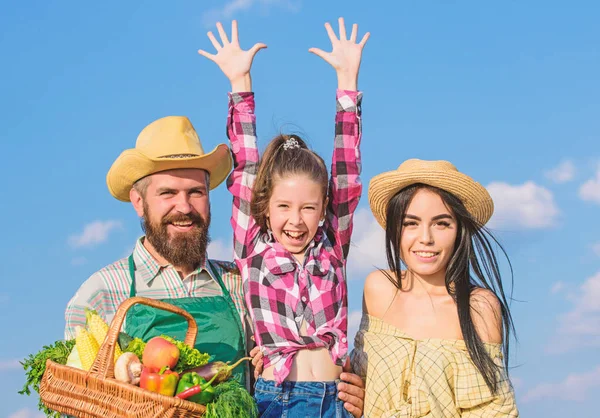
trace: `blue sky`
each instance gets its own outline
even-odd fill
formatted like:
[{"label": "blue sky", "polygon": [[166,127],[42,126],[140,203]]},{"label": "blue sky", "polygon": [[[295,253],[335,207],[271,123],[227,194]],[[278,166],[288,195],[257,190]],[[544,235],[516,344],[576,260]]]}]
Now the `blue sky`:
[{"label": "blue sky", "polygon": [[[519,341],[512,343],[511,369],[522,417],[590,417],[600,391],[600,239],[596,219],[600,206],[600,48],[599,6],[593,1],[563,2],[550,1],[510,2],[389,2],[269,0],[95,2],[23,0],[3,3],[0,9],[0,117],[3,158],[0,175],[5,193],[0,202],[0,216],[7,220],[0,248],[3,269],[0,308],[4,333],[0,348],[0,417],[35,418],[37,399],[16,394],[25,380],[18,360],[63,336],[64,308],[80,284],[96,270],[128,254],[141,231],[132,207],[110,197],[104,180],[109,167],[123,149],[132,147],[140,130],[151,121],[166,115],[188,115],[194,124],[207,150],[224,141],[228,83],[213,63],[197,55],[195,50],[212,48],[205,35],[215,21],[239,20],[242,47],[265,41],[269,48],[259,53],[252,72],[257,101],[259,144],[262,148],[279,130],[299,132],[329,161],[332,144],[336,73],[324,62],[306,51],[312,46],[330,50],[323,24],[341,15],[372,35],[364,52],[359,87],[363,92],[363,174],[365,193],[358,210],[349,271],[350,325],[355,331],[360,315],[363,279],[374,266],[384,266],[382,231],[370,216],[365,187],[372,176],[395,168],[407,158],[445,159],[490,188],[497,208],[491,224],[510,256],[514,269],[513,313]],[[213,192],[212,257],[230,258],[231,236],[228,222],[230,199],[224,186]]]}]

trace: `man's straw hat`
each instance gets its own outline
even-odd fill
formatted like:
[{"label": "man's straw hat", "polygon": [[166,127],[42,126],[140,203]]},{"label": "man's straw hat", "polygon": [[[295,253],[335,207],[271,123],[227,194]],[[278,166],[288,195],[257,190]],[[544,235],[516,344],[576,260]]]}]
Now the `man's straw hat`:
[{"label": "man's straw hat", "polygon": [[451,193],[459,198],[474,218],[482,225],[486,223],[492,215],[494,207],[492,199],[487,190],[480,184],[468,176],[458,171],[454,165],[447,161],[431,161],[415,159],[409,159],[401,164],[398,169],[380,174],[372,178],[369,185],[368,196],[371,209],[379,224],[385,229],[387,208],[390,199],[398,192],[404,188],[413,184],[422,183],[442,189]]},{"label": "man's straw hat", "polygon": [[187,116],[169,116],[157,120],[151,123],[142,130],[137,139],[135,148],[123,151],[113,164],[107,175],[107,185],[110,192],[117,199],[123,201],[130,201],[129,194],[134,183],[144,177],[162,171],[174,169],[187,169],[191,168],[206,170],[210,175],[210,188],[212,189],[219,185],[228,175],[232,166],[231,155],[227,144],[219,144],[214,150],[209,153],[204,152],[198,136]]}]

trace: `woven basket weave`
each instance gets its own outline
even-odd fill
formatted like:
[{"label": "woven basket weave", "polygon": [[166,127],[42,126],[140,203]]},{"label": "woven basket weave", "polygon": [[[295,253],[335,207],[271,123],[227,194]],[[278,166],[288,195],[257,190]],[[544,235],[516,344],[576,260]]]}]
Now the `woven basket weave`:
[{"label": "woven basket weave", "polygon": [[151,392],[133,385],[114,380],[114,355],[115,345],[128,309],[135,304],[142,304],[172,312],[186,318],[188,327],[184,343],[193,348],[198,330],[195,320],[189,313],[182,309],[161,301],[138,297],[128,299],[120,305],[94,363],[89,371],[74,368],[47,360],[46,369],[40,385],[40,397],[47,407],[62,413],[82,418],[117,418],[184,417],[203,417],[205,410],[204,406],[188,401]]}]

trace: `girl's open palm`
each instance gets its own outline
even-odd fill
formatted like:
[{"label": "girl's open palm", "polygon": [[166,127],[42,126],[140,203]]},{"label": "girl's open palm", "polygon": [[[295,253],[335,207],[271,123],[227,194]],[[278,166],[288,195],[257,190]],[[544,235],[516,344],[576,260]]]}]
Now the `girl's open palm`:
[{"label": "girl's open palm", "polygon": [[231,33],[231,42],[219,21],[216,25],[222,43],[219,43],[211,31],[208,32],[208,37],[217,52],[216,54],[211,54],[203,50],[199,50],[198,53],[216,63],[227,78],[231,81],[239,80],[249,74],[254,57],[259,50],[268,47],[262,43],[256,43],[253,47],[248,50],[242,50],[239,44],[237,21],[233,19]]},{"label": "girl's open palm", "polygon": [[353,76],[357,77],[359,70],[363,48],[369,38],[370,33],[366,33],[360,42],[356,42],[358,30],[358,24],[353,24],[351,34],[349,39],[347,38],[345,26],[343,18],[339,18],[339,38],[337,37],[330,24],[326,22],[325,27],[332,44],[332,52],[326,52],[318,48],[310,48],[309,52],[313,53],[323,59],[335,69],[338,75]]}]

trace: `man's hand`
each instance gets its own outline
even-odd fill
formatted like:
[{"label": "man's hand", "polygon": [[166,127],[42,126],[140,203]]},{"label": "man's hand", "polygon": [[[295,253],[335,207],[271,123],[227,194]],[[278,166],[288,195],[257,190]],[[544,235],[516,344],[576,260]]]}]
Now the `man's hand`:
[{"label": "man's hand", "polygon": [[261,373],[262,373],[263,369],[263,354],[258,346],[255,346],[250,352],[249,354],[252,359],[252,363],[254,370],[254,377],[256,380]]},{"label": "man's hand", "polygon": [[262,43],[256,43],[250,50],[242,50],[239,44],[237,21],[233,19],[231,33],[231,42],[219,21],[216,25],[221,40],[220,44],[211,31],[206,34],[218,53],[212,54],[200,49],[198,53],[216,63],[224,74],[230,80],[232,87],[232,92],[249,91],[252,89],[250,75],[250,71],[254,57],[259,50],[268,47]]},{"label": "man's hand", "polygon": [[358,24],[353,24],[350,39],[347,38],[344,19],[340,17],[338,21],[339,23],[339,40],[336,36],[330,24],[326,22],[325,27],[332,44],[332,52],[329,53],[317,48],[310,48],[309,52],[313,53],[323,59],[333,67],[336,71],[338,79],[338,88],[346,90],[357,90],[357,82],[362,53],[363,48],[371,34],[367,32],[359,43],[356,43],[358,28]]},{"label": "man's hand", "polygon": [[365,391],[364,388],[364,383],[358,375],[351,373],[351,369],[349,359],[343,368],[344,372],[340,376],[340,378],[343,382],[338,383],[339,398],[344,401],[344,406],[355,418],[359,418],[363,415]]}]

